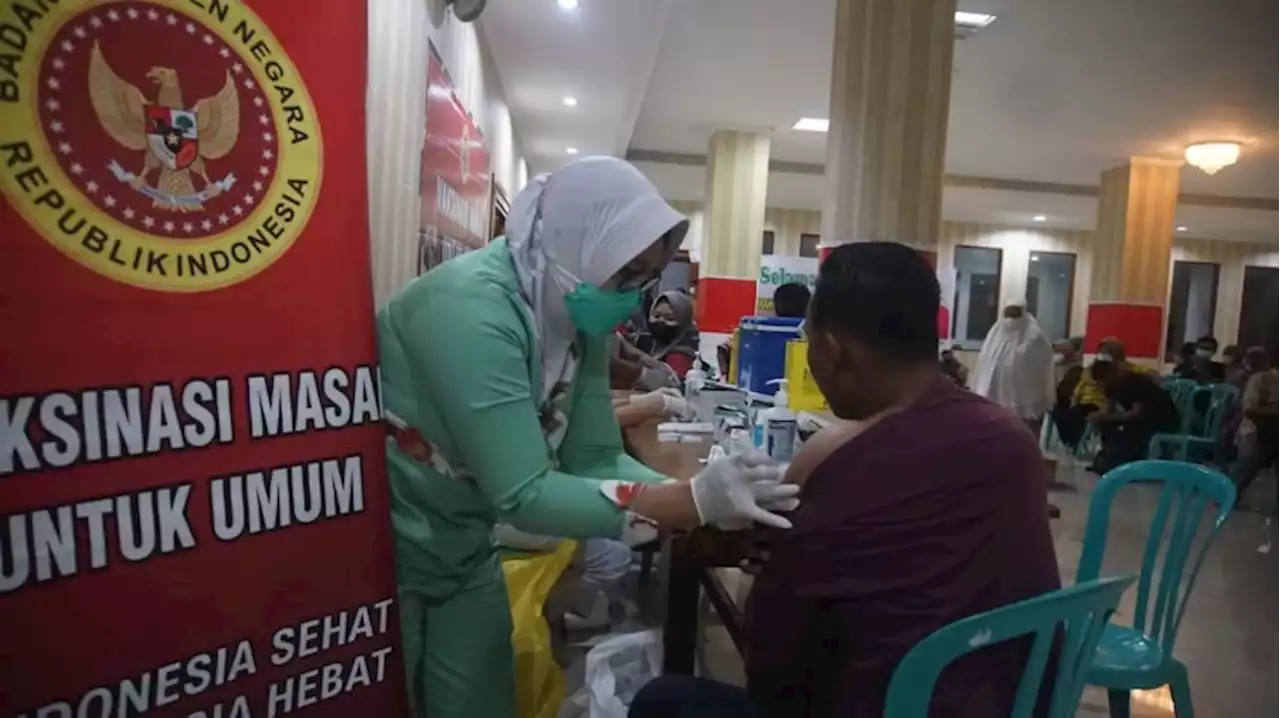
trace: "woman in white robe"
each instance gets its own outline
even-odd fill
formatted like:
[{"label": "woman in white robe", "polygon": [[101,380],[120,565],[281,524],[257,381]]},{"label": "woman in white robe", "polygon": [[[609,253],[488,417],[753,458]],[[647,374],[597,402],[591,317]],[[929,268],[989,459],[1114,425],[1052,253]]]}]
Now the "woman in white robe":
[{"label": "woman in white robe", "polygon": [[1026,422],[1032,430],[1038,432],[1041,419],[1052,406],[1054,397],[1054,369],[1052,345],[1032,315],[1027,312],[1025,302],[1017,301],[1005,307],[1002,318],[989,331],[981,350],[971,380],[971,387],[974,392],[1008,409]]}]

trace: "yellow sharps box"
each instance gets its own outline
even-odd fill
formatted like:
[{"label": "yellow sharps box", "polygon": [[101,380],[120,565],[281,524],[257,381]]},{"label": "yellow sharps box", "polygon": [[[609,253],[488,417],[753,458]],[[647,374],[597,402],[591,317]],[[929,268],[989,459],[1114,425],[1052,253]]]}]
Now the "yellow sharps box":
[{"label": "yellow sharps box", "polygon": [[794,339],[787,343],[785,362],[785,376],[788,381],[789,401],[789,408],[794,411],[827,411],[829,406],[813,379],[807,363],[807,339]]}]

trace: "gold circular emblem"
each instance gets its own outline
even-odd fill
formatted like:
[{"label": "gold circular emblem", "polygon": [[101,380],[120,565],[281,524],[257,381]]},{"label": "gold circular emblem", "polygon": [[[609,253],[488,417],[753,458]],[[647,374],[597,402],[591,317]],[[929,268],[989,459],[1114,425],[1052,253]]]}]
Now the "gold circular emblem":
[{"label": "gold circular emblem", "polygon": [[57,249],[99,274],[136,287],[172,292],[197,292],[228,286],[251,277],[282,256],[306,226],[320,189],[323,157],[319,120],[302,78],[269,28],[244,3],[227,0],[127,0],[123,1],[10,4],[17,18],[0,18],[5,50],[21,49],[16,80],[0,78],[0,125],[6,129],[0,147],[0,186],[10,203]]}]

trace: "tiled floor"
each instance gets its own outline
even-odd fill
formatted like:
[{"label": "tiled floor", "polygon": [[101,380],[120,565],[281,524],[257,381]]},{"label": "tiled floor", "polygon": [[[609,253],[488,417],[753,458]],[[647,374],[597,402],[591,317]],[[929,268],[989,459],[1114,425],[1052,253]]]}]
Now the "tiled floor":
[{"label": "tiled floor", "polygon": [[[1177,640],[1176,654],[1189,668],[1196,713],[1199,718],[1251,718],[1277,715],[1277,609],[1280,604],[1277,589],[1277,553],[1261,554],[1256,550],[1265,538],[1260,515],[1236,511],[1221,530],[1202,567]],[[1113,509],[1103,574],[1136,571],[1158,495],[1154,486],[1135,486],[1120,492]],[[1088,500],[1095,478],[1063,467],[1058,478],[1077,483],[1080,492],[1055,492],[1053,499],[1063,513],[1054,523],[1055,543],[1063,582],[1072,583],[1081,551]],[[708,608],[700,654],[704,673],[721,681],[742,684],[742,663],[723,629],[717,626]],[[1154,690],[1133,693],[1134,718],[1162,718],[1173,715],[1167,690]],[[1090,718],[1108,714],[1105,692],[1088,688],[1077,715]],[[1120,609],[1119,621],[1132,620],[1134,593],[1131,589]],[[568,671],[571,693],[581,682],[581,658]]]}]

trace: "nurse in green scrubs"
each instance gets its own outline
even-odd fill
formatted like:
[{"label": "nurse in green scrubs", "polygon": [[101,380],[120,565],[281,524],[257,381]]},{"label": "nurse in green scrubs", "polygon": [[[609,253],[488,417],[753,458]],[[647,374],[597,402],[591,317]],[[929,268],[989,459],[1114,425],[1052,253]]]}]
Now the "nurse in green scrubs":
[{"label": "nurse in green scrubs", "polygon": [[537,177],[516,197],[505,237],[439,266],[412,282],[379,313],[378,322],[384,400],[392,435],[388,447],[404,655],[413,716],[429,718],[515,718],[510,612],[491,530],[498,519],[526,532],[551,536],[619,538],[634,543],[656,536],[656,527],[688,528],[705,523],[759,521],[786,528],[790,524],[767,509],[793,506],[798,487],[780,484],[779,471],[760,456],[715,460],[689,483],[674,483],[624,455],[608,386],[606,337],[638,307],[643,290],[654,284],[679,247],[689,224],[634,167],[613,157],[578,159],[556,173]]}]

